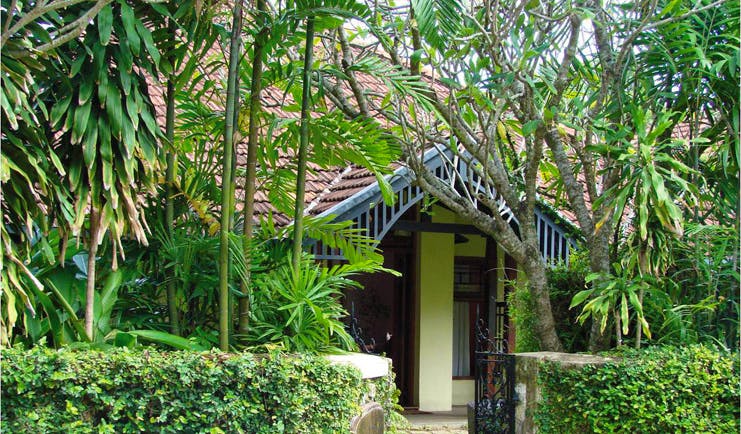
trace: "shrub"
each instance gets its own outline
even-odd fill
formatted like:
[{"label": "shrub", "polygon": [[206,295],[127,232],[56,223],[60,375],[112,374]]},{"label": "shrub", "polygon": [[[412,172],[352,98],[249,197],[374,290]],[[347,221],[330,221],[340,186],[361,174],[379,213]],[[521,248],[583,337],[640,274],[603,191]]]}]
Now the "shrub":
[{"label": "shrub", "polygon": [[526,284],[514,284],[514,290],[507,295],[507,301],[509,308],[509,314],[516,330],[515,337],[515,352],[532,352],[539,351],[540,347],[536,331],[536,327],[538,318],[533,297]]},{"label": "shrub", "polygon": [[2,350],[2,410],[3,432],[138,432],[321,433],[348,432],[350,419],[358,412],[362,396],[366,393],[359,373],[350,367],[330,365],[324,358],[313,356],[277,354],[266,355],[209,353],[114,350],[103,352],[35,348],[30,350],[10,349]]},{"label": "shrub", "polygon": [[[578,352],[587,350],[590,326],[589,322],[583,325],[576,322],[581,310],[569,308],[573,296],[586,288],[585,278],[589,271],[588,259],[585,255],[585,249],[572,251],[569,266],[562,262],[547,270],[549,295],[555,324],[556,332],[564,347],[565,352]],[[509,310],[516,331],[515,336],[515,352],[532,352],[539,351],[540,347],[536,330],[538,317],[533,296],[526,283],[512,282],[513,291],[508,294],[507,299]]]},{"label": "shrub", "polygon": [[573,353],[587,351],[589,338],[590,321],[580,325],[577,319],[582,310],[576,308],[570,309],[571,301],[574,295],[588,288],[584,279],[590,273],[588,260],[585,256],[586,249],[572,251],[569,265],[560,262],[547,270],[549,294],[557,334],[564,348],[564,352]]},{"label": "shrub", "polygon": [[715,349],[701,346],[684,347],[655,347],[640,351],[628,350],[621,361],[600,366],[591,366],[580,369],[566,369],[554,364],[547,364],[540,369],[540,382],[542,389],[542,400],[535,415],[535,420],[541,433],[663,433],[686,432],[709,433],[739,433],[739,395],[738,382],[739,372],[738,355],[721,352]]},{"label": "shrub", "polygon": [[408,424],[407,420],[401,413],[404,409],[397,403],[401,392],[395,385],[395,375],[390,366],[388,375],[364,381],[364,397],[363,402],[373,401],[379,403],[384,411],[385,425],[388,433],[397,433]]}]

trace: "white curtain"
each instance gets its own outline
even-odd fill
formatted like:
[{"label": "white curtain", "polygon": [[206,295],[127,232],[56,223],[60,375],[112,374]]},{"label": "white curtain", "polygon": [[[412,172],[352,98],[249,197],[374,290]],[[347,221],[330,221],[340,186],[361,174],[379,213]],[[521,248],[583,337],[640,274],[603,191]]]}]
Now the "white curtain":
[{"label": "white curtain", "polygon": [[453,326],[453,376],[468,376],[472,375],[470,371],[470,332],[469,303],[464,301],[454,301]]}]

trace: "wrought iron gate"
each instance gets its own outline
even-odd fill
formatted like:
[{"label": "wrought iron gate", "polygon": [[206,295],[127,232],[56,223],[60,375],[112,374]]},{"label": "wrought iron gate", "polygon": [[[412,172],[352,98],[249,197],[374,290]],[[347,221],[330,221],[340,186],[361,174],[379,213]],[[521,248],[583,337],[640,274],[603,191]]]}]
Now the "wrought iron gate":
[{"label": "wrought iron gate", "polygon": [[514,391],[515,375],[514,355],[506,353],[507,349],[506,338],[499,337],[492,339],[489,335],[489,331],[482,319],[477,322],[475,361],[474,434],[515,434],[515,409],[516,399]]}]

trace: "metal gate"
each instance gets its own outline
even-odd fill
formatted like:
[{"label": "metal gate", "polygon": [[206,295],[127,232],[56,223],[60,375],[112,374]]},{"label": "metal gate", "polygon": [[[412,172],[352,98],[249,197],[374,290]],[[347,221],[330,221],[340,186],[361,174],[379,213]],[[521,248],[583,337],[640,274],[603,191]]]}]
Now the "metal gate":
[{"label": "metal gate", "polygon": [[479,434],[515,434],[515,409],[516,399],[514,391],[515,377],[514,354],[507,354],[506,336],[492,339],[483,320],[477,321],[475,361],[475,372],[474,433]]}]

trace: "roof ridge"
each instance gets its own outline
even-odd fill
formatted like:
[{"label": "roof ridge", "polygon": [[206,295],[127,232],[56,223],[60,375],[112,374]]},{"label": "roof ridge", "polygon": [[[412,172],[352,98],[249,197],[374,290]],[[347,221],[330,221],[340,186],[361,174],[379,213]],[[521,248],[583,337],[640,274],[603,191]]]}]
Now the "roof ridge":
[{"label": "roof ridge", "polygon": [[331,181],[312,201],[309,205],[307,205],[304,212],[307,214],[321,202],[322,198],[331,193],[332,188],[341,182],[345,176],[351,172],[354,168],[352,164],[350,164]]}]

